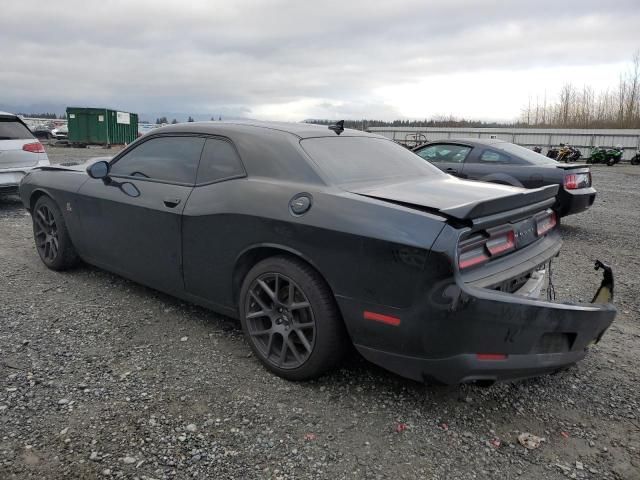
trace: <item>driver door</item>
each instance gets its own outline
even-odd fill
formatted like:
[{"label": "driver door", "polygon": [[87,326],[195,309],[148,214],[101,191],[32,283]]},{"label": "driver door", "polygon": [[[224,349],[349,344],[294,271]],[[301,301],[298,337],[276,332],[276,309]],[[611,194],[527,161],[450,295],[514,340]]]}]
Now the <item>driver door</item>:
[{"label": "driver door", "polygon": [[84,234],[83,254],[90,262],[136,281],[167,292],[182,291],[184,287],[182,275],[181,216],[187,200],[192,191],[205,138],[194,136],[156,136],[138,144],[112,161],[107,182],[99,179],[90,179],[80,188],[77,206]]}]

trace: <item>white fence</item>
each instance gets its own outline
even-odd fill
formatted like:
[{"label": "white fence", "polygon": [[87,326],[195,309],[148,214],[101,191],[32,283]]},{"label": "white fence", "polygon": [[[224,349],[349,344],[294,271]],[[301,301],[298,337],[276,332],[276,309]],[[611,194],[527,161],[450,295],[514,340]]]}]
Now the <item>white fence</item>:
[{"label": "white fence", "polygon": [[622,146],[624,150],[623,159],[629,160],[640,148],[640,130],[634,129],[560,129],[494,128],[451,128],[429,127],[370,127],[367,131],[385,136],[398,142],[410,146],[429,141],[435,141],[456,138],[495,138],[507,141],[530,148],[537,146],[541,147],[545,155],[549,148],[564,143],[579,148],[584,156],[590,156],[591,149],[596,146]]}]

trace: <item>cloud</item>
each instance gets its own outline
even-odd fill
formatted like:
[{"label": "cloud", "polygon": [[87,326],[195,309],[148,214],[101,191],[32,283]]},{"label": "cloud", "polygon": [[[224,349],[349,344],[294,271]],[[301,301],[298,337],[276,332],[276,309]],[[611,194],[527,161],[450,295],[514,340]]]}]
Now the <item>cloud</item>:
[{"label": "cloud", "polygon": [[[371,118],[426,117],[442,113],[499,118],[514,117],[529,95],[546,86],[551,91],[569,79],[580,85],[611,68],[611,83],[616,81],[620,66],[640,45],[637,30],[640,19],[637,1],[540,1],[534,2],[397,0],[393,2],[351,1],[300,2],[294,0],[176,1],[105,1],[98,3],[82,1],[44,2],[24,0],[5,3],[0,21],[0,105],[51,102],[78,105],[98,105],[143,112],[176,112],[232,115],[291,120],[313,117]],[[539,75],[539,81],[521,82],[530,75]],[[574,67],[581,75],[571,75]]]}]

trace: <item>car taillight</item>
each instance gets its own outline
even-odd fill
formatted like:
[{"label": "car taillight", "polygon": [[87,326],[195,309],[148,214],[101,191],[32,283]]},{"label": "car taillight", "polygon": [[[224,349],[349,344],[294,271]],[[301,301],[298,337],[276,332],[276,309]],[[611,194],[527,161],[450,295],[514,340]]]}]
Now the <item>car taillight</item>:
[{"label": "car taillight", "polygon": [[557,218],[555,212],[552,211],[536,218],[537,235],[541,236],[545,234],[554,228],[557,224]]},{"label": "car taillight", "polygon": [[564,181],[564,185],[565,189],[570,190],[582,188],[586,188],[591,186],[591,175],[589,171],[585,173],[570,173],[565,175]]},{"label": "car taillight", "polygon": [[459,248],[459,253],[458,264],[460,269],[464,269],[479,265],[489,261],[489,256],[485,248],[486,242],[486,238],[483,234],[478,234],[460,243]]},{"label": "car taillight", "polygon": [[462,270],[481,265],[517,249],[526,247],[553,229],[557,224],[556,214],[550,208],[532,217],[515,222],[487,229],[473,234],[469,237],[460,241],[458,245],[458,268]]},{"label": "car taillight", "polygon": [[485,253],[483,248],[472,252],[468,252],[460,255],[459,260],[459,268],[462,269],[470,268],[470,267],[482,264],[489,260],[489,256]]},{"label": "car taillight", "polygon": [[43,146],[40,142],[32,142],[34,143],[30,143],[23,145],[22,150],[27,152],[34,153],[45,153],[45,150]]},{"label": "car taillight", "polygon": [[500,255],[509,251],[515,249],[515,232],[510,228],[498,232],[490,233],[490,237],[487,241],[486,246],[492,256]]}]

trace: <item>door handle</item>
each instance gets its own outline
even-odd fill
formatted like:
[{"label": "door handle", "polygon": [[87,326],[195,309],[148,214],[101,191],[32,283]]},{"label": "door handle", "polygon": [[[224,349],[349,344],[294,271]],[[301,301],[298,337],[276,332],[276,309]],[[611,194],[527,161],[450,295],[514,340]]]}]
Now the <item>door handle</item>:
[{"label": "door handle", "polygon": [[177,198],[165,198],[163,201],[164,205],[169,208],[173,208],[175,207],[181,203],[181,199]]},{"label": "door handle", "polygon": [[449,168],[451,167],[445,169],[446,172],[454,174],[457,173],[457,170],[453,168]]}]

